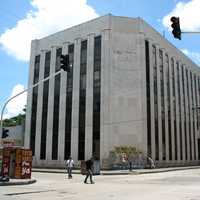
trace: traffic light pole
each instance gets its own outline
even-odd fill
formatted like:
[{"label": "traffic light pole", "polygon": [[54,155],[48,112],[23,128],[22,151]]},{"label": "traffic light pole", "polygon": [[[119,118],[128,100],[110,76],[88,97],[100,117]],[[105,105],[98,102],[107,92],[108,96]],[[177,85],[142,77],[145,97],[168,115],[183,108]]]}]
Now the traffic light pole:
[{"label": "traffic light pole", "polygon": [[42,83],[46,81],[47,80],[48,80],[53,77],[54,77],[62,72],[61,70],[57,72],[42,80],[28,88],[17,94],[9,99],[5,102],[1,112],[1,116],[0,131],[0,140],[2,140],[3,128],[3,114],[6,107],[9,102],[15,98],[28,91],[32,89]]},{"label": "traffic light pole", "polygon": [[181,30],[181,34],[182,33],[186,34],[184,33],[189,34],[200,34],[200,32],[191,32],[193,31],[189,32],[184,31],[182,32]]}]

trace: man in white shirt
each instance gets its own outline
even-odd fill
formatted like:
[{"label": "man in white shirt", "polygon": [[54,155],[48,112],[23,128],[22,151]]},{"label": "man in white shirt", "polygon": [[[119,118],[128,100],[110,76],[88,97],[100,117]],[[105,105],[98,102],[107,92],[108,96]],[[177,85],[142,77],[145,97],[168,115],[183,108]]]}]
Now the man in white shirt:
[{"label": "man in white shirt", "polygon": [[74,161],[73,161],[71,156],[70,156],[66,163],[66,166],[68,174],[68,178],[71,179],[72,177],[72,169],[74,166]]}]

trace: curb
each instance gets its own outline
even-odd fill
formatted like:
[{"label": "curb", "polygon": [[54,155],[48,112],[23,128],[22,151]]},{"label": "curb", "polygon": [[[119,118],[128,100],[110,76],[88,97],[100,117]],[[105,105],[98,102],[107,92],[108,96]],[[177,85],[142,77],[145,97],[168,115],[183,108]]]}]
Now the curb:
[{"label": "curb", "polygon": [[[183,167],[177,168],[168,168],[162,169],[164,168],[156,169],[144,170],[142,171],[138,170],[126,171],[102,171],[101,170],[100,175],[136,175],[145,174],[158,173],[174,171],[186,170],[193,169],[199,169],[200,167],[200,166],[194,166],[192,167],[187,167],[181,168]],[[63,170],[54,170],[42,169],[38,169],[36,168],[31,170],[34,172],[47,173],[59,173],[66,174],[67,172]],[[76,174],[81,174],[81,172],[79,171],[74,171],[71,173]]]},{"label": "curb", "polygon": [[36,179],[30,179],[32,180],[23,181],[19,181],[13,182],[15,181],[11,182],[13,181],[9,182],[0,182],[0,186],[6,186],[19,185],[23,185],[32,184],[36,182]]},{"label": "curb", "polygon": [[200,166],[196,166],[196,167],[180,168],[169,169],[161,170],[149,171],[137,172],[140,174],[144,174],[159,173],[166,172],[175,171],[179,171],[183,170],[181,171],[185,170],[196,169],[200,169]]}]

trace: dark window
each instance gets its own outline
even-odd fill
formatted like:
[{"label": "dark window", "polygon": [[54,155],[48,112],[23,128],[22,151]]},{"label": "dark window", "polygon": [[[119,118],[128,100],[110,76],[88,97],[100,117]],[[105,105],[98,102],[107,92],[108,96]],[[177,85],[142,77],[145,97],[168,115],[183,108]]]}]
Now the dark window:
[{"label": "dark window", "polygon": [[45,159],[46,157],[46,143],[47,127],[47,122],[48,106],[48,102],[49,86],[49,80],[48,80],[44,82],[43,91],[43,96],[42,117],[41,134],[41,140],[40,155],[40,159]]},{"label": "dark window", "polygon": [[146,66],[146,95],[147,111],[147,147],[148,153],[147,151],[148,156],[152,157],[151,156],[151,109],[150,92],[150,71],[149,54],[149,42],[147,41],[145,41],[145,50]]},{"label": "dark window", "polygon": [[200,160],[200,139],[198,139],[198,160]]},{"label": "dark window", "polygon": [[44,74],[44,78],[48,77],[50,72],[50,67],[51,57],[51,53],[49,50],[47,53],[46,51],[45,58],[45,65]]},{"label": "dark window", "polygon": [[157,47],[153,46],[152,53],[153,70],[154,86],[154,118],[155,122],[154,120],[155,128],[155,159],[158,160],[159,160],[159,136],[158,132],[159,134],[158,119],[158,99],[157,82],[157,65],[156,52],[156,48]]},{"label": "dark window", "polygon": [[95,37],[94,42],[94,71],[93,90],[93,155],[99,159],[100,157],[100,99],[101,93],[100,95],[101,79],[101,36],[97,36],[99,37]]},{"label": "dark window", "polygon": [[57,160],[58,156],[58,134],[59,118],[59,109],[60,93],[60,74],[58,74],[58,76],[57,74],[55,78],[54,95],[54,103],[53,120],[53,127],[52,144],[52,158],[53,160]]},{"label": "dark window", "polygon": [[79,101],[79,137],[78,142],[79,140],[78,147],[78,160],[84,160],[85,148],[85,118],[86,100],[86,75],[87,57],[87,41],[82,41],[81,44],[80,64],[80,82]]},{"label": "dark window", "polygon": [[38,55],[35,57],[34,72],[33,84],[36,84],[39,80],[39,75],[40,61],[40,55]]},{"label": "dark window", "polygon": [[74,54],[74,45],[72,44],[68,46],[69,62],[70,66],[70,72],[67,73],[67,78],[66,95],[66,110],[65,127],[65,145],[64,156],[65,160],[68,159],[71,153],[71,123],[72,105],[72,96],[73,78],[73,72]]},{"label": "dark window", "polygon": [[60,57],[62,53],[62,48],[58,48],[56,51],[56,61],[55,72],[59,71],[60,69]]},{"label": "dark window", "polygon": [[35,153],[35,142],[36,128],[36,124],[37,112],[37,108],[38,92],[38,86],[37,86],[33,88],[32,101],[31,119],[31,124],[30,139],[30,147],[32,151],[33,157]]}]

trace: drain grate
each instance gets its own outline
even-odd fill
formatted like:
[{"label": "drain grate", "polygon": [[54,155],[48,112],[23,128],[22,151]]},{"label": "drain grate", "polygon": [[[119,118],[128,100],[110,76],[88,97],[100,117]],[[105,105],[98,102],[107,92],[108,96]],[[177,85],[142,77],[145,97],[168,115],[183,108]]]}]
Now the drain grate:
[{"label": "drain grate", "polygon": [[40,191],[32,191],[26,192],[12,193],[5,194],[3,195],[9,196],[20,195],[29,194],[38,193],[49,192],[56,191],[54,190],[42,190]]}]

